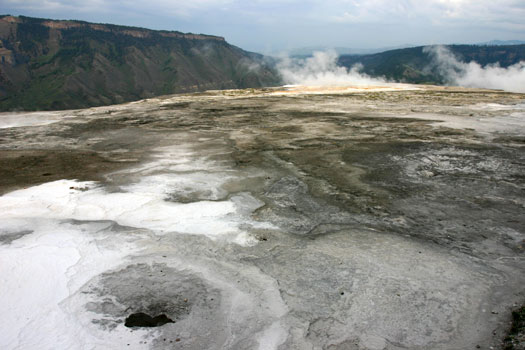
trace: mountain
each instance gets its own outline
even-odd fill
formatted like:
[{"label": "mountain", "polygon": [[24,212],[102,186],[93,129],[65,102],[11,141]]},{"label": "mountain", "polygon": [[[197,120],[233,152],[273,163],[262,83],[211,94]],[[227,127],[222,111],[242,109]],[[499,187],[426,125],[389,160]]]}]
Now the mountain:
[{"label": "mountain", "polygon": [[403,48],[412,47],[415,45],[407,44],[397,46],[393,47],[373,48],[357,48],[339,47],[319,46],[315,46],[299,48],[294,49],[289,52],[290,57],[310,57],[316,51],[326,51],[331,50],[335,51],[338,55],[359,55],[372,54],[382,52],[389,50],[399,49]]},{"label": "mountain", "polygon": [[257,87],[274,85],[279,82],[278,74],[266,62],[262,55],[248,52],[227,43],[223,37],[167,31],[157,31],[141,28],[73,21],[62,21],[6,15],[0,17],[0,110],[47,110],[80,108],[126,102],[166,94],[214,89]]},{"label": "mountain", "polygon": [[525,41],[519,40],[492,40],[487,42],[476,44],[479,45],[499,46],[504,45],[521,45],[525,44]]},{"label": "mountain", "polygon": [[[380,53],[368,55],[343,55],[339,57],[338,64],[349,68],[357,64],[363,64],[362,71],[368,75],[384,77],[390,80],[409,83],[417,83],[442,84],[446,82],[439,69],[435,66],[432,55],[424,50],[425,46],[415,47],[388,51]],[[451,53],[455,55],[460,61],[467,62],[475,61],[483,66],[496,63],[503,67],[507,67],[521,61],[525,61],[525,45],[486,46],[474,45],[451,45],[447,47]]]}]

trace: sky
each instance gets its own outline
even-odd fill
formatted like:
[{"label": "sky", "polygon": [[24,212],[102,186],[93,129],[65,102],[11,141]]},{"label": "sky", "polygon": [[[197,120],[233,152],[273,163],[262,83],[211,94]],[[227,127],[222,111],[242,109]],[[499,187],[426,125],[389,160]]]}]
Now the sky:
[{"label": "sky", "polygon": [[370,49],[403,46],[407,44],[418,45],[486,42],[494,39],[505,40],[525,40],[525,0],[251,0],[150,0],[146,1],[132,0],[0,0],[0,13],[57,19],[75,19],[93,22],[136,26],[154,29],[210,34],[224,36],[228,42],[244,49],[268,54],[306,47],[338,47]]}]

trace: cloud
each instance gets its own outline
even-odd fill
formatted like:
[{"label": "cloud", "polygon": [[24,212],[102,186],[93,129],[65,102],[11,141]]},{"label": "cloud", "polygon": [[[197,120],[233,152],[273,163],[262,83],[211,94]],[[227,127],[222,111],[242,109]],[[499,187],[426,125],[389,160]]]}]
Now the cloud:
[{"label": "cloud", "polygon": [[[114,9],[125,9],[134,10],[151,8],[167,13],[179,14],[187,16],[200,12],[221,9],[231,10],[237,13],[248,13],[254,16],[280,15],[293,16],[298,13],[304,18],[315,18],[340,22],[374,23],[395,21],[399,22],[409,18],[431,18],[439,21],[448,20],[452,21],[456,20],[472,22],[480,20],[487,21],[505,19],[519,23],[525,16],[525,6],[523,0],[424,0],[299,0],[257,0],[248,2],[241,0],[159,0],[139,1],[117,0],[110,1],[101,0],[0,0],[0,5],[7,8],[36,9],[43,11],[66,9],[73,9],[97,11],[106,11]],[[283,9],[295,9],[283,13]]]},{"label": "cloud", "polygon": [[45,13],[47,12],[54,11],[70,10],[82,12],[85,11],[91,11],[97,7],[102,10],[109,6],[100,0],[84,0],[86,1],[76,0],[67,1],[59,0],[2,0],[0,3],[4,7],[15,8],[24,11],[30,11],[39,10]]},{"label": "cloud", "polygon": [[525,1],[521,0],[298,0],[147,0],[0,0],[0,7],[4,13],[59,19],[76,19],[146,27],[154,29],[175,30],[214,34],[226,37],[228,41],[250,50],[260,50],[270,48],[276,50],[318,45],[332,46],[372,48],[405,44],[451,43],[483,42],[494,39],[521,39],[525,34]]},{"label": "cloud", "polygon": [[140,13],[145,10],[154,10],[163,15],[167,14],[177,16],[189,16],[201,10],[210,10],[223,7],[235,2],[237,0],[194,0],[190,1],[174,0],[162,0],[138,1],[116,0],[111,1],[101,0],[0,0],[0,4],[4,4],[8,7],[31,11],[38,10],[45,13],[52,11],[64,11],[95,12],[99,11],[116,13],[120,11],[124,14],[127,13]]},{"label": "cloud", "polygon": [[482,88],[499,89],[512,92],[525,92],[525,60],[511,66],[504,68],[497,64],[488,65],[484,67],[474,61],[467,63],[459,61],[448,48],[441,46],[431,46],[424,49],[425,52],[432,56],[434,65],[449,84],[470,87]]},{"label": "cloud", "polygon": [[369,85],[385,84],[385,80],[378,78],[373,78],[365,74],[360,72],[362,65],[355,65],[349,71],[346,67],[337,66],[337,60],[338,56],[335,51],[329,51],[325,52],[314,52],[312,57],[304,59],[292,59],[288,57],[282,57],[277,67],[285,83],[289,84],[313,86]]},{"label": "cloud", "polygon": [[508,22],[517,24],[522,23],[525,16],[525,6],[523,1],[509,0],[494,1],[490,0],[396,0],[392,1],[384,0],[352,0],[350,1],[339,1],[339,6],[333,9],[338,11],[331,17],[333,21],[344,23],[401,23],[409,19],[423,21],[437,25],[447,25],[454,22],[481,24],[489,24],[503,26]]}]

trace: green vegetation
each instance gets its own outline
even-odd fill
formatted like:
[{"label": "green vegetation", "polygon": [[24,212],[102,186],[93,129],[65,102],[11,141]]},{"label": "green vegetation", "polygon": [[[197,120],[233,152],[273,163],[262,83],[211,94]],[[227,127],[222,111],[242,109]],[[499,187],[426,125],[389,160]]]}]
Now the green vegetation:
[{"label": "green vegetation", "polygon": [[[280,80],[276,71],[262,62],[262,56],[244,51],[227,43],[221,38],[210,36],[195,38],[176,32],[160,32],[139,28],[108,25],[98,25],[77,21],[54,21],[18,16],[18,23],[6,21],[6,16],[0,16],[3,26],[9,30],[0,31],[0,38],[4,47],[12,52],[16,62],[0,64],[0,110],[42,110],[84,108],[94,106],[125,102],[158,95],[209,89],[256,87],[276,85]],[[247,68],[257,63],[261,69],[255,71]]]},{"label": "green vegetation", "polygon": [[[344,55],[339,58],[339,64],[349,68],[356,64],[361,63],[363,66],[363,72],[372,76],[380,76],[392,80],[401,82],[421,84],[444,84],[446,81],[437,68],[433,63],[431,55],[425,52],[423,47],[413,47],[415,48],[398,49],[370,55]],[[525,60],[525,45],[493,46],[461,45],[452,45],[447,48],[460,60],[466,62],[476,61],[483,66],[496,63],[503,67],[507,67],[521,61]]]}]

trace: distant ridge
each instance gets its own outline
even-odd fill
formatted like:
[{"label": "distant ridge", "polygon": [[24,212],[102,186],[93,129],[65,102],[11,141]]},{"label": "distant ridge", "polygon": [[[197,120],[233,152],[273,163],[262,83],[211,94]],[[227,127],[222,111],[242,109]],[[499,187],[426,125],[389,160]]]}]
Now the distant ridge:
[{"label": "distant ridge", "polygon": [[[395,50],[408,48],[421,47],[421,45],[404,44],[390,47],[366,48],[368,49],[361,48],[341,47],[319,46],[315,46],[296,48],[289,51],[288,54],[292,57],[306,57],[311,56],[316,51],[334,51],[339,55],[368,55],[380,53]],[[492,41],[482,42],[466,46],[497,46],[520,45],[525,44],[525,41],[517,40],[490,40]],[[450,46],[461,46],[467,44],[451,44]]]},{"label": "distant ridge", "polygon": [[477,44],[478,45],[496,46],[515,45],[521,45],[525,44],[525,41],[519,40],[494,40],[490,41]]},{"label": "distant ridge", "polygon": [[225,41],[224,37],[210,35],[200,34],[184,33],[176,31],[158,31],[137,27],[108,24],[101,24],[75,20],[51,20],[34,18],[22,16],[17,17],[17,16],[4,15],[0,17],[4,22],[16,24],[26,23],[29,20],[52,29],[63,29],[82,28],[128,35],[138,38],[146,38],[151,37],[156,34],[166,37],[205,40],[214,40]]},{"label": "distant ridge", "polygon": [[276,85],[280,80],[276,71],[268,65],[262,55],[248,52],[227,43],[223,37],[210,35],[186,33],[174,31],[158,31],[142,28],[68,20],[53,20],[18,16],[2,15],[0,19],[0,110],[47,110],[81,108],[119,103],[166,94],[214,89],[256,87]]},{"label": "distant ridge", "polygon": [[[442,84],[446,83],[446,77],[442,76],[439,69],[432,69],[432,56],[425,52],[424,46],[415,47],[388,51],[369,55],[342,55],[339,57],[338,64],[349,68],[358,63],[362,64],[363,68],[362,71],[370,76],[383,77],[389,80],[401,82],[421,84]],[[467,62],[475,61],[482,66],[489,64],[498,64],[503,67],[507,67],[521,61],[525,61],[525,45],[503,45],[499,46],[479,45],[448,45],[447,48],[457,57],[462,61]]]},{"label": "distant ridge", "polygon": [[318,46],[306,47],[293,49],[288,53],[292,57],[307,57],[312,55],[316,51],[335,51],[339,55],[361,55],[372,54],[397,49],[412,47],[416,45],[406,44],[403,45],[393,46],[392,47],[372,48],[365,49],[363,48],[336,47],[322,46]]}]

